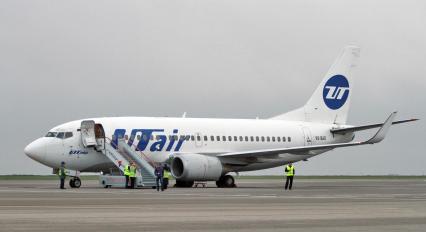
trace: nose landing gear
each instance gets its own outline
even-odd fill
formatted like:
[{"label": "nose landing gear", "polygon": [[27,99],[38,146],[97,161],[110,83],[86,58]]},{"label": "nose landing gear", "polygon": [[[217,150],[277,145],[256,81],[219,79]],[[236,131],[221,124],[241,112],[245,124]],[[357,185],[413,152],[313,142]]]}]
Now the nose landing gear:
[{"label": "nose landing gear", "polygon": [[80,188],[81,186],[81,179],[78,177],[72,177],[74,178],[70,179],[69,184],[71,188]]}]

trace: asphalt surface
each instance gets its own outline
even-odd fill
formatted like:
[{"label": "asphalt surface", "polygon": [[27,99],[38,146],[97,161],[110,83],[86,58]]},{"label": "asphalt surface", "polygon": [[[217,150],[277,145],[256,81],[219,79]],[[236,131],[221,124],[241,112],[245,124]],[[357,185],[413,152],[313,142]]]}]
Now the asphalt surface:
[{"label": "asphalt surface", "polygon": [[151,189],[128,190],[124,189],[105,189],[99,186],[96,181],[85,181],[81,189],[58,190],[56,181],[25,180],[13,181],[0,181],[0,231],[155,231],[368,231],[426,231],[426,179],[388,180],[363,180],[359,179],[347,180],[296,180],[293,191],[283,191],[281,180],[239,180],[238,188],[228,189],[215,188],[213,183],[209,183],[207,188],[178,189],[174,188],[158,193]]}]

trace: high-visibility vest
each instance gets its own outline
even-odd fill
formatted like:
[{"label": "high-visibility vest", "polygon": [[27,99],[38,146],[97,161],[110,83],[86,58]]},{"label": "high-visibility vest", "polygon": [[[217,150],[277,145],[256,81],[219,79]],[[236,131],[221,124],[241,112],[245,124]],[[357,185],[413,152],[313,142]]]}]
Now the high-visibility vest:
[{"label": "high-visibility vest", "polygon": [[124,175],[126,176],[130,176],[129,167],[131,166],[127,165],[126,165],[124,169]]},{"label": "high-visibility vest", "polygon": [[168,171],[164,171],[163,179],[164,178],[166,178],[170,180],[172,177],[171,173]]},{"label": "high-visibility vest", "polygon": [[288,164],[285,168],[285,169],[287,172],[287,174],[285,175],[290,176],[294,176],[294,166],[289,166]]},{"label": "high-visibility vest", "polygon": [[136,167],[134,166],[130,166],[129,176],[132,177],[136,177]]},{"label": "high-visibility vest", "polygon": [[60,167],[58,171],[58,176],[61,176],[59,177],[64,176],[68,176],[66,175],[70,172],[68,170],[63,167]]}]

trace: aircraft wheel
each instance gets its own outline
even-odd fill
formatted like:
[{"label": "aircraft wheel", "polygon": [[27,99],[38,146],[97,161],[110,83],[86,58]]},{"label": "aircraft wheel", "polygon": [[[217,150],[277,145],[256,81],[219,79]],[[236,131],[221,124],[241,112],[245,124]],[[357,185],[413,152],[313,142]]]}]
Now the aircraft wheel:
[{"label": "aircraft wheel", "polygon": [[235,183],[235,179],[230,175],[226,175],[224,176],[223,176],[217,181],[216,182],[217,187],[222,188],[231,188],[236,187]]},{"label": "aircraft wheel", "polygon": [[180,181],[176,180],[175,188],[176,187],[185,188],[189,188],[193,186],[194,182],[195,181]]},{"label": "aircraft wheel", "polygon": [[70,179],[69,184],[69,185],[71,188],[75,188],[74,181],[74,179]]},{"label": "aircraft wheel", "polygon": [[70,186],[73,188],[80,188],[81,186],[81,179],[77,177],[74,177],[74,178],[70,180]]}]

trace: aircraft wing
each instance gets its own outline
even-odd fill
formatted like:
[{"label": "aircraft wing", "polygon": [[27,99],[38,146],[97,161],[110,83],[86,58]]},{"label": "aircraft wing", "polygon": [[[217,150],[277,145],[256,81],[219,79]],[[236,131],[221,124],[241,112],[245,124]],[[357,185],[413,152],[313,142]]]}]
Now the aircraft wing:
[{"label": "aircraft wing", "polygon": [[262,158],[274,156],[278,156],[280,154],[285,154],[285,153],[298,155],[299,153],[304,155],[320,150],[330,150],[336,148],[342,147],[346,147],[377,143],[382,141],[385,137],[397,113],[398,112],[393,112],[381,126],[380,128],[373,137],[365,141],[345,143],[333,144],[318,145],[297,147],[286,148],[272,149],[258,150],[239,152],[235,152],[218,155],[218,158]]},{"label": "aircraft wing", "polygon": [[[339,128],[331,129],[330,131],[333,133],[340,134],[344,134],[350,132],[354,132],[358,131],[371,129],[376,128],[383,126],[383,123],[380,123],[376,124],[372,124],[359,126],[355,126],[346,128]],[[403,120],[392,122],[392,125],[399,124],[416,121],[420,119],[409,119],[407,120]]]}]

